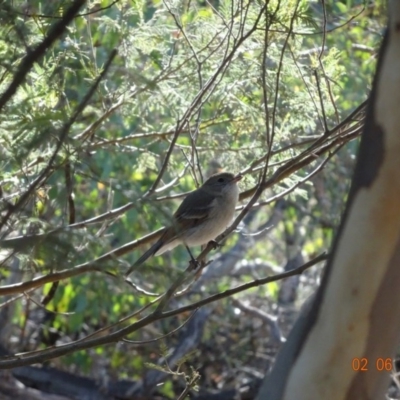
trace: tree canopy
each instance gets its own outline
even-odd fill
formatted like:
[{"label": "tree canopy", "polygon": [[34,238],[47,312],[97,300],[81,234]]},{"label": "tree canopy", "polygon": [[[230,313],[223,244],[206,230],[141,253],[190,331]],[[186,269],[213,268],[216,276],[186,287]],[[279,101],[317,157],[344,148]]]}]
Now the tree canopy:
[{"label": "tree canopy", "polygon": [[[349,1],[323,2],[299,0],[241,1],[69,1],[47,2],[36,0],[24,4],[0,2],[0,102],[1,312],[0,344],[9,355],[0,360],[0,369],[51,361],[51,366],[99,379],[106,369],[115,378],[136,381],[132,394],[155,390],[170,399],[185,395],[197,385],[207,391],[246,385],[268,370],[301,305],[318,284],[322,264],[343,210],[375,65],[375,59],[386,20],[385,1]],[[123,275],[167,224],[185,194],[199,186],[207,176],[221,169],[242,174],[240,202],[234,225],[217,240],[224,245],[215,252],[209,245],[201,251],[201,270],[191,271],[187,249],[182,246],[135,269],[128,282]],[[193,341],[185,347],[185,338]]]}]

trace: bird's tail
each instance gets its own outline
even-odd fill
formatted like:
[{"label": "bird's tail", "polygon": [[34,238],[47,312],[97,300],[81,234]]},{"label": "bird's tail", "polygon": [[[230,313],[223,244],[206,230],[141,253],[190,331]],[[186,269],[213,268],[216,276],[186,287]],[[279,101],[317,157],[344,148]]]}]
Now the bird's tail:
[{"label": "bird's tail", "polygon": [[159,240],[151,246],[141,257],[132,264],[128,270],[125,275],[127,277],[130,275],[134,268],[139,266],[144,263],[147,259],[154,255],[162,246],[163,244],[163,240]]}]

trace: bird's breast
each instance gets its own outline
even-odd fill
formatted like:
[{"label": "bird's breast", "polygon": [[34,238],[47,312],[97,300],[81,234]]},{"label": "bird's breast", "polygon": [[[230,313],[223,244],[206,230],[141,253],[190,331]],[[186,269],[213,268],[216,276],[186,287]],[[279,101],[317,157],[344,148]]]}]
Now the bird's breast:
[{"label": "bird's breast", "polygon": [[223,196],[216,197],[212,208],[207,218],[199,223],[198,225],[190,229],[185,236],[184,240],[188,246],[196,246],[205,244],[214,239],[226,229],[230,224],[232,222],[239,194],[238,188],[236,186]]}]

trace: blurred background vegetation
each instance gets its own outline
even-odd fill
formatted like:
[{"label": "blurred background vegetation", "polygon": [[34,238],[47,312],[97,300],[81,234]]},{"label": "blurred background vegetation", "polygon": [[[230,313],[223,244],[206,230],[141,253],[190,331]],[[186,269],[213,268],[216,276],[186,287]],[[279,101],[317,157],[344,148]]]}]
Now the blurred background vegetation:
[{"label": "blurred background vegetation", "polygon": [[[268,179],[317,141],[335,131],[336,140],[342,134],[337,125],[367,100],[375,68],[375,61],[386,20],[386,1],[376,0],[309,1],[301,0],[240,1],[110,0],[87,2],[55,43],[36,60],[16,91],[0,110],[1,307],[0,344],[10,354],[35,351],[81,339],[104,327],[103,336],[115,331],[112,325],[148,304],[141,316],[154,310],[154,295],[164,293],[188,263],[188,253],[183,247],[149,261],[130,276],[135,287],[124,281],[123,274],[148,246],[131,246],[132,251],[115,250],[164,226],[183,198],[177,195],[193,190],[213,171],[220,168],[237,173],[246,172],[240,186],[242,193],[256,186],[261,172],[266,166]],[[124,342],[77,351],[46,361],[46,365],[103,382],[125,379],[136,383],[131,393],[174,399],[196,384],[211,400],[211,392],[238,391],[244,397],[268,370],[302,303],[315,290],[321,271],[321,262],[299,276],[257,287],[204,306],[183,328],[157,342],[135,344]],[[249,281],[295,268],[329,249],[346,198],[362,125],[362,111],[347,123],[355,133],[338,142],[330,150],[270,185],[221,248],[207,256],[214,260],[183,294],[171,300],[168,308],[177,308]],[[73,2],[69,1],[35,1],[0,1],[0,93],[5,93],[26,57],[40,44]],[[109,252],[115,252],[95,265],[98,271],[84,271],[56,284],[46,283],[27,290],[1,291],[8,286],[89,263]],[[128,336],[131,341],[147,341],[171,332],[187,320],[188,312],[152,323]],[[105,73],[83,110],[78,110],[103,71]],[[117,326],[127,326],[139,319],[138,314]],[[104,67],[115,49],[119,51],[106,71]],[[156,188],[152,187],[164,165],[165,169]],[[115,210],[94,224],[89,220]],[[245,205],[251,197],[245,195],[240,205]],[[183,346],[189,337],[193,344]],[[318,173],[309,175],[320,165]]]}]

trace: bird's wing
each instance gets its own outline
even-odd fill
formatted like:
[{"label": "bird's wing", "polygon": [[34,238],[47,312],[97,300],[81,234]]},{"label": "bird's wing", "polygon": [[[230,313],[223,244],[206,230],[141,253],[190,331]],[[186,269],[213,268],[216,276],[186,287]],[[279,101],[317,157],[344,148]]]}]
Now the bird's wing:
[{"label": "bird's wing", "polygon": [[208,218],[213,207],[214,198],[215,197],[203,191],[199,192],[197,190],[188,194],[182,202],[174,214],[174,220],[170,227],[166,229],[164,233],[160,239],[164,244],[168,244],[198,224],[203,220]]},{"label": "bird's wing", "polygon": [[187,220],[191,220],[206,219],[214,205],[214,197],[206,192],[200,192],[197,190],[190,193],[183,201],[177,210],[174,214],[175,219],[178,221]]}]

